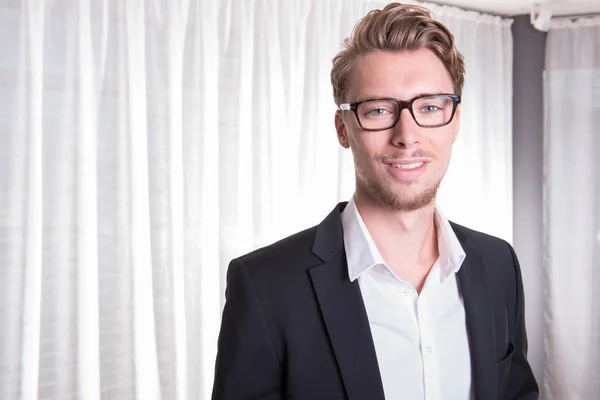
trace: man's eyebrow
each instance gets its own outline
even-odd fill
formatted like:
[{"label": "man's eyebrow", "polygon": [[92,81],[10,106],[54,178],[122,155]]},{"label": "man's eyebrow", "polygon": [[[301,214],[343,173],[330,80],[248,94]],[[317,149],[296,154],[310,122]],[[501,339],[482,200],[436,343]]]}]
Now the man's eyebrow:
[{"label": "man's eyebrow", "polygon": [[428,92],[423,92],[419,93],[412,97],[417,97],[431,95],[448,94],[448,93],[449,92],[437,89],[436,90],[426,91]]},{"label": "man's eyebrow", "polygon": [[389,95],[381,94],[380,95],[376,94],[375,95],[371,94],[372,95],[361,95],[357,96],[357,98],[352,101],[352,103],[359,102],[361,102],[369,100],[384,99],[395,99],[395,97]]},{"label": "man's eyebrow", "polygon": [[[365,101],[369,100],[386,99],[397,99],[399,98],[392,96],[386,95],[380,94],[382,95],[361,95],[352,101],[348,101],[348,103],[356,103]],[[406,100],[418,97],[432,95],[447,94],[448,92],[441,90],[437,89],[435,90],[419,92],[411,97],[404,99],[399,99],[400,100]]]}]

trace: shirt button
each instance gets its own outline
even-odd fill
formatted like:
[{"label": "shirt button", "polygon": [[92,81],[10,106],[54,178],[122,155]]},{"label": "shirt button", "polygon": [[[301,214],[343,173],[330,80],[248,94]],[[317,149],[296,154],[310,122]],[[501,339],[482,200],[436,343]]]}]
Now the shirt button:
[{"label": "shirt button", "polygon": [[405,289],[403,293],[405,297],[409,297],[410,295],[410,291],[411,290]]},{"label": "shirt button", "polygon": [[432,346],[427,346],[427,349],[426,347],[427,352],[431,354],[433,351],[433,350]]}]

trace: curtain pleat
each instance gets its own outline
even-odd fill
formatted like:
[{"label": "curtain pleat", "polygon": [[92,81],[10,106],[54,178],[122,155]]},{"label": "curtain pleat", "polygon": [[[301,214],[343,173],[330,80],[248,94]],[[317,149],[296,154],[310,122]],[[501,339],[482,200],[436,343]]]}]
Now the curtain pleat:
[{"label": "curtain pleat", "polygon": [[595,398],[600,390],[600,276],[600,164],[598,157],[600,150],[600,139],[597,128],[600,124],[600,17],[576,19],[560,19],[553,21],[547,38],[544,83],[544,178],[543,187],[544,259],[543,312],[545,328],[544,347],[544,373],[541,387],[543,399]]}]

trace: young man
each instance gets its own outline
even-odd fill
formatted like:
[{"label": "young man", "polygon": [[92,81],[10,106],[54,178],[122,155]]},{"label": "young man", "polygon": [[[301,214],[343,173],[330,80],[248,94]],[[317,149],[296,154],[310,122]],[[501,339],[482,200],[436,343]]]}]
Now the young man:
[{"label": "young man", "polygon": [[338,109],[335,118],[338,141],[353,152],[356,176],[356,191],[351,201],[338,205],[319,225],[232,261],[228,273],[227,297],[220,334],[213,399],[428,399],[537,399],[539,390],[526,358],[527,344],[524,319],[524,302],[520,268],[512,247],[506,242],[447,221],[435,207],[436,192],[445,173],[459,128],[461,95],[464,79],[464,64],[451,33],[422,7],[394,3],[368,14],[358,24],[342,50],[334,59],[331,80]]}]

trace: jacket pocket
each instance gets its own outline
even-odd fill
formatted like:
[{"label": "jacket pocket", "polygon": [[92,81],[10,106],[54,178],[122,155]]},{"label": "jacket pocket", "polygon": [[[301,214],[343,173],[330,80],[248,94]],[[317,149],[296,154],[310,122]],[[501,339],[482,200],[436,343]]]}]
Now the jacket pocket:
[{"label": "jacket pocket", "polygon": [[506,385],[508,384],[510,373],[511,362],[515,352],[514,346],[512,342],[509,342],[508,351],[506,357],[497,363],[497,374],[499,395],[498,399],[504,399],[506,391]]}]

